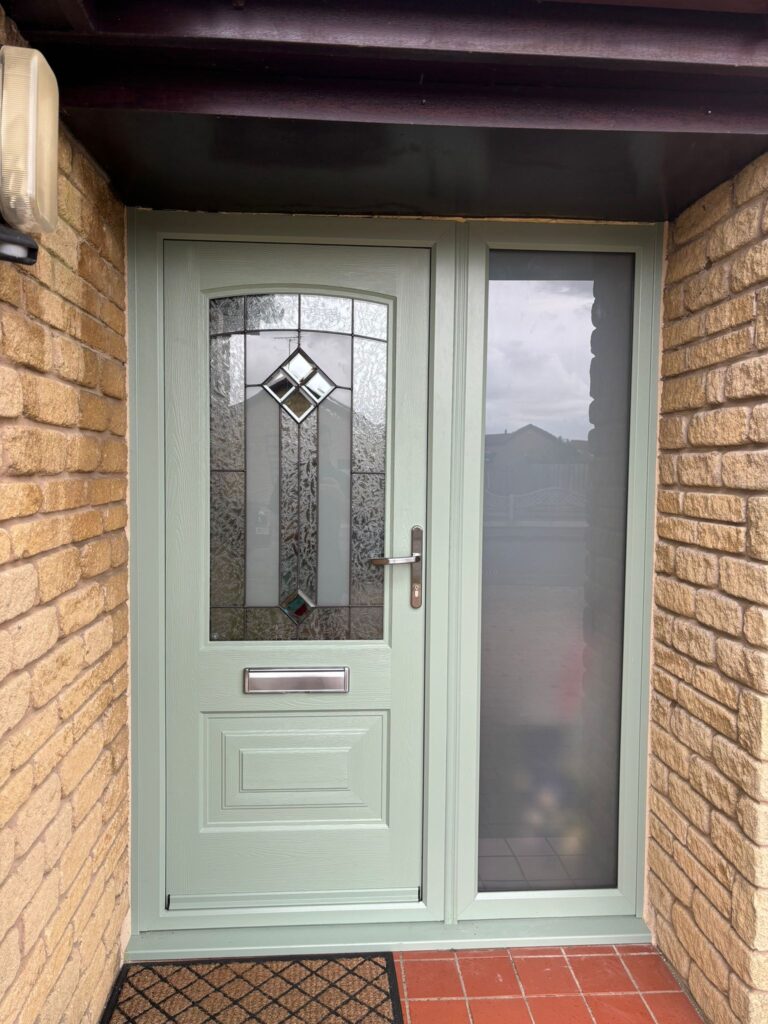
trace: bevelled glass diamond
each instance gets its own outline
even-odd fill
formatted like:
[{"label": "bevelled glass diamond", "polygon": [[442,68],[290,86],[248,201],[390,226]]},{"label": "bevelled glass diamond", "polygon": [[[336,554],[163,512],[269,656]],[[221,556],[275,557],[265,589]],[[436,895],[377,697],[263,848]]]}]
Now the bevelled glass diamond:
[{"label": "bevelled glass diamond", "polygon": [[283,367],[292,378],[298,383],[304,383],[316,368],[314,364],[304,356],[300,349],[285,363]]},{"label": "bevelled glass diamond", "polygon": [[293,621],[298,623],[304,620],[315,607],[312,603],[299,589],[285,598],[281,603],[280,607]]},{"label": "bevelled glass diamond", "polygon": [[312,398],[318,404],[326,398],[334,388],[332,382],[319,370],[318,370],[302,385],[302,390]]},{"label": "bevelled glass diamond", "polygon": [[294,419],[299,423],[303,421],[306,417],[315,407],[313,402],[305,395],[299,391],[295,391],[282,402],[282,407],[287,410]]},{"label": "bevelled glass diamond", "polygon": [[277,401],[281,402],[292,393],[295,386],[293,381],[284,373],[282,369],[277,369],[268,379],[264,385],[265,389],[270,392]]}]

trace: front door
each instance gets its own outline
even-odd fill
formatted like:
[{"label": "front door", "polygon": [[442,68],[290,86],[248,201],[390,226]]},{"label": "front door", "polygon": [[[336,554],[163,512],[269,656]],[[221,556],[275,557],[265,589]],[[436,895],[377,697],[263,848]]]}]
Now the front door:
[{"label": "front door", "polygon": [[[212,910],[401,903],[419,901],[421,884],[425,603],[419,530],[425,529],[430,251],[412,248],[169,240],[164,254],[167,765],[167,909]],[[413,558],[391,566],[371,563],[385,555]]]}]

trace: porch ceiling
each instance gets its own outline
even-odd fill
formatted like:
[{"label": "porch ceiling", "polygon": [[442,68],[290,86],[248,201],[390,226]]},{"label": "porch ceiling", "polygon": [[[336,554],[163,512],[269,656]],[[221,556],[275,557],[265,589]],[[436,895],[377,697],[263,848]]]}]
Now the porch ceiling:
[{"label": "porch ceiling", "polygon": [[755,12],[758,0],[734,3],[680,0],[681,11],[618,3],[426,0],[307,0],[250,2],[242,0],[6,0],[6,8],[28,40],[45,52],[60,80],[63,118],[109,173],[120,197],[128,204],[161,208],[228,210],[667,219],[768,147],[768,20]]}]

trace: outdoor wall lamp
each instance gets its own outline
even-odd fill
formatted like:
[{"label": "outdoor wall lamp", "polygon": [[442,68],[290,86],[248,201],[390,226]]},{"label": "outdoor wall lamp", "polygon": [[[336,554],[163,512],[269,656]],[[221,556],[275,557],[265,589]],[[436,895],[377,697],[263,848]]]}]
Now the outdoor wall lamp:
[{"label": "outdoor wall lamp", "polygon": [[50,66],[38,50],[4,45],[0,50],[0,211],[5,224],[0,224],[0,260],[29,264],[35,263],[37,256],[37,242],[27,234],[55,231],[58,219],[57,176],[58,156],[58,86]]}]

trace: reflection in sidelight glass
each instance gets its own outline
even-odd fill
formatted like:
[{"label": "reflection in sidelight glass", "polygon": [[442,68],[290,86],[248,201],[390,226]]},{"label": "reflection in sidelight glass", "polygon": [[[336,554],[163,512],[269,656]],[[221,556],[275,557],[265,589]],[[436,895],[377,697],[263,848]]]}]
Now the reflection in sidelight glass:
[{"label": "reflection in sidelight glass", "polygon": [[388,306],[383,303],[327,295],[271,294],[217,298],[209,302],[210,346],[210,640],[382,639],[384,570],[370,566],[369,558],[383,550],[384,536],[388,339]]},{"label": "reflection in sidelight glass", "polygon": [[496,251],[490,254],[483,536],[481,740],[478,888],[480,892],[604,888],[617,884],[619,758],[633,286],[633,257],[629,254]]}]

